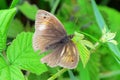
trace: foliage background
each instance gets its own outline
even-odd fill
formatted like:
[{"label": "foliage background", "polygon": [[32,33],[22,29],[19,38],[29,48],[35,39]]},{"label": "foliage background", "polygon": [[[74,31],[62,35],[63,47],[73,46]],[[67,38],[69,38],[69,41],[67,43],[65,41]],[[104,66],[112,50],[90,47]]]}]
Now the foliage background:
[{"label": "foliage background", "polygon": [[[95,5],[94,0],[12,0],[14,1],[8,0],[0,0],[0,54],[0,80],[45,80],[50,79],[48,80],[53,80],[57,78],[56,80],[119,80],[120,78],[120,54],[118,49],[120,49],[120,43],[119,45],[120,37],[120,13],[119,0],[98,0],[96,1],[98,5],[98,6]],[[86,61],[80,61],[76,69],[72,70],[63,69],[59,67],[54,68],[50,68],[50,67],[43,64],[39,61],[41,57],[45,56],[43,55],[38,55],[39,51],[35,53],[32,47],[32,37],[34,30],[34,26],[35,16],[38,9],[43,9],[48,11],[54,14],[63,24],[68,34],[72,34],[76,31],[80,33],[84,34],[86,40],[88,40],[94,44],[99,43],[99,45],[93,50],[89,49],[90,53],[92,54],[88,55],[90,57],[88,63],[86,65],[85,62]],[[107,30],[112,32],[116,32],[116,35],[115,40],[117,40],[118,44],[117,46],[106,42],[104,43],[99,41],[102,35],[102,31],[104,26],[105,26]],[[99,12],[99,10],[102,15],[102,18],[99,13]],[[84,57],[85,60],[88,57]],[[84,67],[83,68],[84,63],[86,66]]]}]

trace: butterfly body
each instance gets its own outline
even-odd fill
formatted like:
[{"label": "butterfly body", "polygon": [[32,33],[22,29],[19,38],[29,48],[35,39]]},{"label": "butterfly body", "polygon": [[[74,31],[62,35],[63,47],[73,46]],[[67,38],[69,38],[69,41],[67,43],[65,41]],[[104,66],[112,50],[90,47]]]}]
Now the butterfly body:
[{"label": "butterfly body", "polygon": [[[68,43],[73,37],[73,35],[69,35],[71,36],[66,36],[59,41],[53,44],[48,45],[46,48],[46,50],[50,50],[54,49],[60,45],[64,45]],[[59,44],[59,45],[58,46],[58,44]]]},{"label": "butterfly body", "polygon": [[34,50],[41,50],[41,52],[44,52],[49,50],[53,51],[41,59],[41,62],[46,63],[51,67],[60,66],[66,68],[72,69],[76,67],[78,63],[79,59],[78,52],[76,47],[74,43],[71,39],[72,39],[73,35],[68,36],[62,24],[61,23],[55,16],[48,12],[43,10],[39,10],[36,17],[35,26],[35,32],[33,36],[33,46]]}]

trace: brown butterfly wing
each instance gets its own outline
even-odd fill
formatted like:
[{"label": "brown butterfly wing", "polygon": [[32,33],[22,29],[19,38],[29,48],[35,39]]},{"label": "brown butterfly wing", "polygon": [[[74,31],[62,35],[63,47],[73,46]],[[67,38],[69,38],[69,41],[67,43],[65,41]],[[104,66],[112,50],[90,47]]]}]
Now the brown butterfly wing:
[{"label": "brown butterfly wing", "polygon": [[37,13],[36,17],[35,26],[35,32],[33,36],[33,47],[35,50],[39,50],[40,49],[42,51],[46,51],[46,47],[59,41],[64,37],[67,35],[63,27],[63,26],[57,18],[50,13],[46,11],[42,10],[39,10]]},{"label": "brown butterfly wing", "polygon": [[78,63],[79,59],[79,58],[76,46],[74,44],[71,40],[70,42],[64,45],[59,45],[59,47],[56,47],[58,48],[54,50],[54,51],[43,58],[40,60],[44,63],[48,63],[46,64],[52,67],[58,66],[58,65],[62,67],[72,69],[76,67]]},{"label": "brown butterfly wing", "polygon": [[47,65],[51,66],[49,67],[53,67],[58,66],[58,64],[60,61],[60,55],[63,49],[64,45],[59,45],[59,47],[58,47],[51,53],[42,58],[41,61],[43,63],[47,63]]},{"label": "brown butterfly wing", "polygon": [[70,42],[65,45],[65,47],[64,51],[61,55],[60,57],[60,61],[58,65],[62,67],[72,69],[76,67],[78,63],[79,59],[79,57],[77,49],[75,45],[71,40]]}]

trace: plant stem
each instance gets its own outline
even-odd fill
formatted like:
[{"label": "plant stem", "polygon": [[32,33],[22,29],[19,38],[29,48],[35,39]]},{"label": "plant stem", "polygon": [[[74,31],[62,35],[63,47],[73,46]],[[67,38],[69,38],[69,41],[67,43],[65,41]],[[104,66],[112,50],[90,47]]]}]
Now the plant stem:
[{"label": "plant stem", "polygon": [[95,48],[99,46],[99,42],[96,42],[94,45]]},{"label": "plant stem", "polygon": [[56,0],[53,7],[51,11],[52,14],[54,14],[57,7],[60,1],[61,0]]},{"label": "plant stem", "polygon": [[68,70],[69,69],[64,68],[62,69],[52,76],[47,80],[54,80],[55,79],[62,74]]}]

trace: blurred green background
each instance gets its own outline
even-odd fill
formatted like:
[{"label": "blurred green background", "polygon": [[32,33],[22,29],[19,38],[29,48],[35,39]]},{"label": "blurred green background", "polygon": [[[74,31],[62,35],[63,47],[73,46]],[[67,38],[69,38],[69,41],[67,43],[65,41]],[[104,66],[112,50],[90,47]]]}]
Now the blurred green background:
[{"label": "blurred green background", "polygon": [[[102,35],[102,31],[100,29],[99,24],[96,20],[100,18],[99,15],[95,16],[93,7],[92,0],[13,0],[13,4],[11,0],[0,0],[0,10],[6,10],[10,8],[16,7],[17,11],[13,19],[13,20],[10,21],[7,33],[7,47],[16,37],[16,36],[22,32],[29,32],[33,33],[34,31],[35,16],[38,9],[43,9],[50,12],[56,16],[63,24],[68,34],[74,34],[75,31],[85,34],[85,38],[94,44],[99,41]],[[76,69],[65,72],[58,77],[57,76],[56,80],[120,80],[120,55],[118,60],[115,59],[116,55],[111,50],[108,46],[107,43],[100,43],[98,47],[93,51],[91,53],[90,58],[85,68],[84,69],[81,62],[79,63],[77,68]],[[107,26],[109,31],[116,33],[116,35],[115,39],[118,43],[117,48],[119,48],[120,50],[120,43],[119,45],[120,37],[120,0],[96,0],[97,5],[100,12]],[[52,68],[48,67],[48,71],[45,72],[40,74],[30,73],[30,72],[26,70],[22,70],[22,73],[28,77],[25,79],[32,80],[46,80],[59,71],[62,68]],[[111,48],[114,50],[114,47]]]}]

